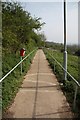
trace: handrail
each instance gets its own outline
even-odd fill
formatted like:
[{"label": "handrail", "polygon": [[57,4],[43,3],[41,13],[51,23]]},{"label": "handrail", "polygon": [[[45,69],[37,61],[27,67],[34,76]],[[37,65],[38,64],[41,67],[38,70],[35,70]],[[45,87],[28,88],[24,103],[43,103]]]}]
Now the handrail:
[{"label": "handrail", "polygon": [[73,79],[76,84],[80,87],[80,83],[67,71],[65,69],[53,56],[48,52],[48,53],[57,63],[69,76]]},{"label": "handrail", "polygon": [[7,73],[4,77],[0,79],[0,83],[12,72],[25,60],[27,58],[36,50],[37,50],[37,48],[35,49],[31,52],[23,59],[16,65]]},{"label": "handrail", "polygon": [[80,83],[67,71],[65,69],[53,56],[48,52],[48,53],[55,61],[55,63],[56,61],[58,65],[71,77],[76,84],[75,89],[74,95],[73,108],[75,111],[76,104],[76,100],[78,87],[80,87]]}]

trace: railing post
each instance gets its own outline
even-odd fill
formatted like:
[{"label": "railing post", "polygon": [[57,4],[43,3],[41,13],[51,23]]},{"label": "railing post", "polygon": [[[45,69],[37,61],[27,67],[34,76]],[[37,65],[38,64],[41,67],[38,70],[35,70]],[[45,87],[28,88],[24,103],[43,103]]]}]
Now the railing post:
[{"label": "railing post", "polygon": [[[54,74],[55,72],[55,63],[56,63],[54,58]],[[53,51],[51,49],[51,56],[53,56]]]},{"label": "railing post", "polygon": [[54,61],[54,74],[55,72],[55,59]]},{"label": "railing post", "polygon": [[[22,61],[21,63],[21,75],[22,73]],[[21,57],[21,62],[22,60],[22,55]]]},{"label": "railing post", "polygon": [[76,104],[76,98],[77,94],[78,86],[76,85],[74,96],[73,106],[73,110],[75,110]]}]

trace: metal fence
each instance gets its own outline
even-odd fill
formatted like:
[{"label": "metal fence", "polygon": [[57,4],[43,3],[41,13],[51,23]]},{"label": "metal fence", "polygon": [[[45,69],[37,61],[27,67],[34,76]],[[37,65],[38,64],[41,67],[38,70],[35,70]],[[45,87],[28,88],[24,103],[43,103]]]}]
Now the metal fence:
[{"label": "metal fence", "polygon": [[55,70],[55,63],[57,63],[63,70],[64,71],[68,74],[66,75],[69,75],[72,79],[75,84],[75,91],[74,95],[73,108],[75,111],[76,104],[76,100],[78,88],[80,88],[80,84],[69,72],[65,70],[63,66],[54,58],[52,54],[50,54],[50,53],[46,48],[46,50],[49,55],[54,61],[54,72]]}]

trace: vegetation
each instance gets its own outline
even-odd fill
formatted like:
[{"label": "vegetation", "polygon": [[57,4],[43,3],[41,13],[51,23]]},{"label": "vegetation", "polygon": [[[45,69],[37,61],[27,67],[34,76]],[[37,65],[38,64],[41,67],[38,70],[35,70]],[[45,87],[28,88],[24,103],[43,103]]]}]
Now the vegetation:
[{"label": "vegetation", "polygon": [[[2,5],[2,19],[3,23],[2,27],[3,31],[2,32],[3,36],[2,60],[3,58],[2,65],[2,76],[3,76],[11,70],[20,60],[20,54],[19,52],[21,48],[25,48],[26,50],[26,55],[35,48],[37,47],[41,47],[45,45],[45,47],[49,48],[54,49],[53,54],[51,49],[50,51],[58,61],[62,64],[63,64],[63,54],[62,54],[64,46],[61,44],[47,42],[46,41],[44,45],[44,42],[46,39],[45,35],[41,33],[39,34],[35,31],[39,31],[45,23],[44,22],[40,22],[41,20],[41,18],[34,17],[34,19],[28,11],[24,11],[20,4],[16,3],[9,3],[3,2]],[[28,58],[28,59],[24,61],[23,66],[23,73],[24,74],[20,75],[20,66],[6,78],[2,83],[2,89],[3,103],[2,101],[3,106],[3,110],[7,110],[6,109],[13,100],[13,99],[17,92],[22,82],[23,77],[28,70],[32,61],[34,55],[36,51]],[[76,56],[72,56],[73,52],[76,53],[73,55],[78,55],[79,52],[76,46],[75,52],[71,47],[68,47],[68,53],[71,55],[68,55],[69,60],[68,63],[68,70],[78,81],[78,57]],[[64,88],[66,92],[70,97],[69,97],[71,101],[72,102],[74,91],[74,86],[69,76],[68,75],[68,79],[69,81]],[[58,78],[59,76],[59,81],[62,82],[63,80],[63,71],[56,63],[56,69],[55,71]],[[47,58],[48,59],[51,66],[54,67],[54,62],[51,58],[46,51],[45,51]],[[79,111],[80,105],[80,93],[78,93],[77,96],[77,107]]]},{"label": "vegetation", "polygon": [[[45,55],[46,53],[46,58],[47,58],[50,64],[50,65],[58,78],[58,79],[60,83],[63,83],[64,81],[63,73],[64,73],[62,69],[59,65],[56,65],[58,64],[53,62],[55,61],[50,57],[49,53],[55,58],[56,58],[58,62],[60,62],[63,67],[63,56],[62,52],[61,52],[57,50],[57,51],[49,49],[51,50],[48,50],[44,49]],[[64,86],[61,86],[61,87],[63,91],[66,96],[66,97],[69,102],[72,108],[73,106],[73,102],[72,102],[74,98],[75,85],[73,81],[70,76],[67,76],[67,80]],[[68,58],[68,71],[76,80],[80,82],[79,77],[79,73],[78,75],[79,70],[78,65],[78,57],[73,55],[70,55],[69,53]],[[80,92],[78,89],[77,100],[77,106],[75,112],[76,110],[76,114],[77,112],[79,116],[80,114]],[[55,72],[54,69],[54,65],[55,63]]]},{"label": "vegetation", "polygon": [[17,50],[18,52],[20,48],[24,46],[24,44],[27,45],[31,42],[34,45],[32,46],[36,46],[36,42],[38,45],[38,37],[40,41],[41,39],[40,35],[39,35],[34,31],[37,30],[41,29],[42,25],[43,25],[45,24],[40,22],[41,18],[36,18],[38,17],[32,18],[29,12],[24,11],[22,7],[18,4],[16,3],[12,3],[14,4],[7,2],[9,3],[3,3],[2,6],[2,13],[3,27],[2,25],[3,33],[3,48],[4,48],[9,51],[10,50],[11,52],[15,52],[16,54]]},{"label": "vegetation", "polygon": [[[44,24],[43,21],[41,24],[41,18],[40,18],[35,17],[34,19],[28,11],[24,11],[20,4],[16,3],[3,2],[2,5],[2,19],[3,23],[2,27],[3,31],[2,32],[3,36],[3,40],[2,57],[3,61],[2,62],[2,76],[3,76],[11,70],[20,60],[20,50],[21,48],[25,48],[26,50],[25,56],[26,55],[31,51],[37,47],[42,46],[44,42],[42,38],[43,34],[37,34],[37,32],[34,32],[38,30],[38,31],[41,30],[41,29]],[[20,66],[17,67],[2,83],[2,97],[3,103],[2,101],[3,107],[3,112],[6,109],[13,99],[16,94],[17,91],[22,82],[23,76],[28,70],[35,52],[28,58],[28,59],[23,62],[23,73],[21,77],[20,72]]]},{"label": "vegetation", "polygon": [[[45,46],[48,48],[55,49],[53,50],[58,50],[62,52],[64,51],[64,45],[61,43],[48,42],[47,41]],[[67,45],[67,50],[68,54],[79,56],[80,54],[80,47],[77,45]]]},{"label": "vegetation", "polygon": [[74,53],[78,56],[80,56],[80,49],[79,49]]}]

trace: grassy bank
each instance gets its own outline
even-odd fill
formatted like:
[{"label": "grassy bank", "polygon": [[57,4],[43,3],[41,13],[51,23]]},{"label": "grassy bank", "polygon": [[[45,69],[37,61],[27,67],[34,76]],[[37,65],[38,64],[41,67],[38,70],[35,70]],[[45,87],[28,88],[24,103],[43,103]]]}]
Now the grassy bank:
[{"label": "grassy bank", "polygon": [[[41,30],[42,26],[46,23],[41,21],[41,18],[36,17],[38,16],[32,17],[30,13],[30,12],[24,10],[22,3],[8,2],[2,2],[2,19],[3,23],[2,28],[3,41],[2,46],[2,74],[3,76],[11,70],[20,60],[20,53],[19,53],[21,48],[25,48],[26,50],[26,55],[31,52],[34,48],[44,45],[43,43],[44,43],[42,38],[43,34],[37,34],[36,30],[37,31]],[[31,55],[30,56],[30,57],[23,62],[23,73],[24,74],[20,75],[20,66],[17,67],[2,83],[2,95],[3,103],[2,101],[3,110],[5,110],[13,100],[18,90],[18,89],[22,82],[23,78],[23,77],[27,71],[28,71],[32,60],[35,53]]]},{"label": "grassy bank", "polygon": [[[18,91],[19,88],[22,83],[23,79],[23,77],[27,72],[28,71],[31,64],[33,58],[36,52],[36,51],[30,55],[23,63],[23,73],[24,74],[20,75],[20,65],[5,79],[2,83],[2,103],[3,111],[7,110],[6,109],[11,103],[14,99],[15,96]],[[8,72],[20,61],[20,56],[18,52],[16,56],[16,54],[6,53],[4,51],[3,56],[3,63],[2,67],[3,71],[3,76]],[[29,52],[31,51],[27,51],[26,56]]]},{"label": "grassy bank", "polygon": [[[47,58],[50,64],[50,65],[55,73],[57,77],[59,82],[62,83],[63,83],[64,79],[63,75],[63,71],[61,67],[56,63],[55,66],[55,72],[54,69],[54,61],[50,56],[48,53],[49,52],[53,57],[57,59],[57,61],[61,63],[62,66],[63,64],[63,53],[60,53],[62,52],[55,50],[57,51],[49,50],[44,50],[45,55],[46,53],[46,58]],[[73,111],[73,101],[74,97],[75,85],[72,79],[68,76],[67,75],[67,80],[65,85],[63,86],[61,86],[61,87],[63,91],[66,96],[67,99],[70,104],[70,105],[72,108]],[[78,57],[73,55],[68,55],[68,71],[78,82],[79,80],[78,71],[79,73],[78,64]],[[80,93],[78,89],[77,99],[75,112],[77,116],[78,114],[80,117]]]}]

